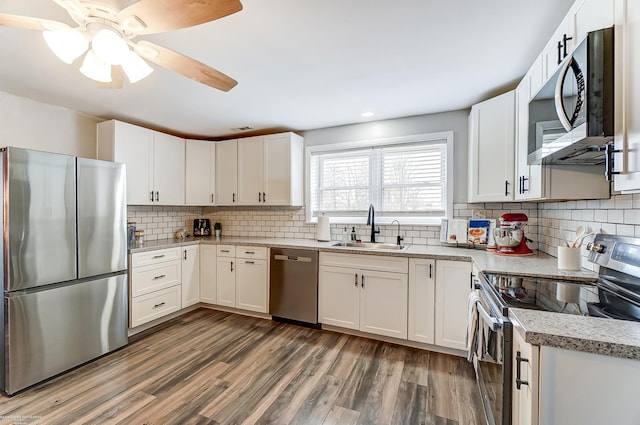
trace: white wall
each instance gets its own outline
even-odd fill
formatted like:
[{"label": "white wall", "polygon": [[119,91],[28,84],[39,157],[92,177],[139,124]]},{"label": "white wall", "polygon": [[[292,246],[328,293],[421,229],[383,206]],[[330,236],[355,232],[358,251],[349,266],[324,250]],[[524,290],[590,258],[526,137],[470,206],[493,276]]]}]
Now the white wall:
[{"label": "white wall", "polygon": [[453,199],[454,203],[465,203],[467,199],[467,172],[468,162],[467,157],[468,147],[468,109],[449,112],[409,117],[381,121],[377,121],[312,130],[302,132],[306,146],[347,142],[405,136],[446,131],[454,131],[454,192]]},{"label": "white wall", "polygon": [[12,146],[91,158],[96,158],[96,125],[99,119],[68,109],[42,103],[0,91],[0,146]]}]

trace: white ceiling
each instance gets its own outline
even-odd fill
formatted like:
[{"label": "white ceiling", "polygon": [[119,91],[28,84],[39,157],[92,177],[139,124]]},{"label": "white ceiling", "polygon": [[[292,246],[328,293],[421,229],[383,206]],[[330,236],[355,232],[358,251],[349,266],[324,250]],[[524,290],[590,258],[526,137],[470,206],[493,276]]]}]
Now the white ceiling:
[{"label": "white ceiling", "polygon": [[[361,112],[372,111],[376,114],[369,121],[462,109],[510,88],[522,77],[574,0],[397,0],[241,0],[244,9],[236,14],[196,27],[141,37],[190,56],[227,74],[240,83],[228,93],[222,92],[153,65],[156,70],[146,79],[118,90],[100,89],[76,69],[80,66],[63,64],[49,51],[39,31],[0,27],[0,90],[107,119],[115,118],[190,137],[219,137],[239,133],[234,128],[250,126],[258,130],[305,130],[361,122]],[[73,23],[64,10],[50,0],[0,0],[0,12],[33,16]]]}]

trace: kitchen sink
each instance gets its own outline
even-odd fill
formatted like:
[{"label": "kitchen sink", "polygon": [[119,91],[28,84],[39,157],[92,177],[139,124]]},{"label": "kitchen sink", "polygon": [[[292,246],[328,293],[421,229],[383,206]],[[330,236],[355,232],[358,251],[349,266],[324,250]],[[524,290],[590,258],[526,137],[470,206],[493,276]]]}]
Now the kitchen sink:
[{"label": "kitchen sink", "polygon": [[389,250],[402,251],[408,248],[408,245],[400,245],[388,243],[382,243],[360,242],[339,242],[331,245],[337,247],[345,247],[362,249],[371,250]]}]

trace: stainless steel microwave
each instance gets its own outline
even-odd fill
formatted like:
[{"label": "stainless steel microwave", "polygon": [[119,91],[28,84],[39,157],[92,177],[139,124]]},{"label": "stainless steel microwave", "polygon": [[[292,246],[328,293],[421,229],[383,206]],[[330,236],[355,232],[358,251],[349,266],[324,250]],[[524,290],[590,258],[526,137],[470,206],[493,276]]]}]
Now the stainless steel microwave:
[{"label": "stainless steel microwave", "polygon": [[556,71],[529,103],[528,164],[576,164],[593,165],[605,163],[604,147],[613,140],[614,128],[614,28],[606,28],[588,33],[584,40],[577,46],[573,53],[564,59]]}]

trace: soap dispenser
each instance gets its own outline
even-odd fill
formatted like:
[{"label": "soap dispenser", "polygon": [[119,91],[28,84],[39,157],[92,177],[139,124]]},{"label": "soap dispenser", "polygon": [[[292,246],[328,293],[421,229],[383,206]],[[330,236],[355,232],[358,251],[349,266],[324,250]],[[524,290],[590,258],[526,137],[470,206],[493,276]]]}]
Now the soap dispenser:
[{"label": "soap dispenser", "polygon": [[351,240],[352,242],[356,242],[357,240],[357,234],[354,226],[352,229],[351,234]]}]

